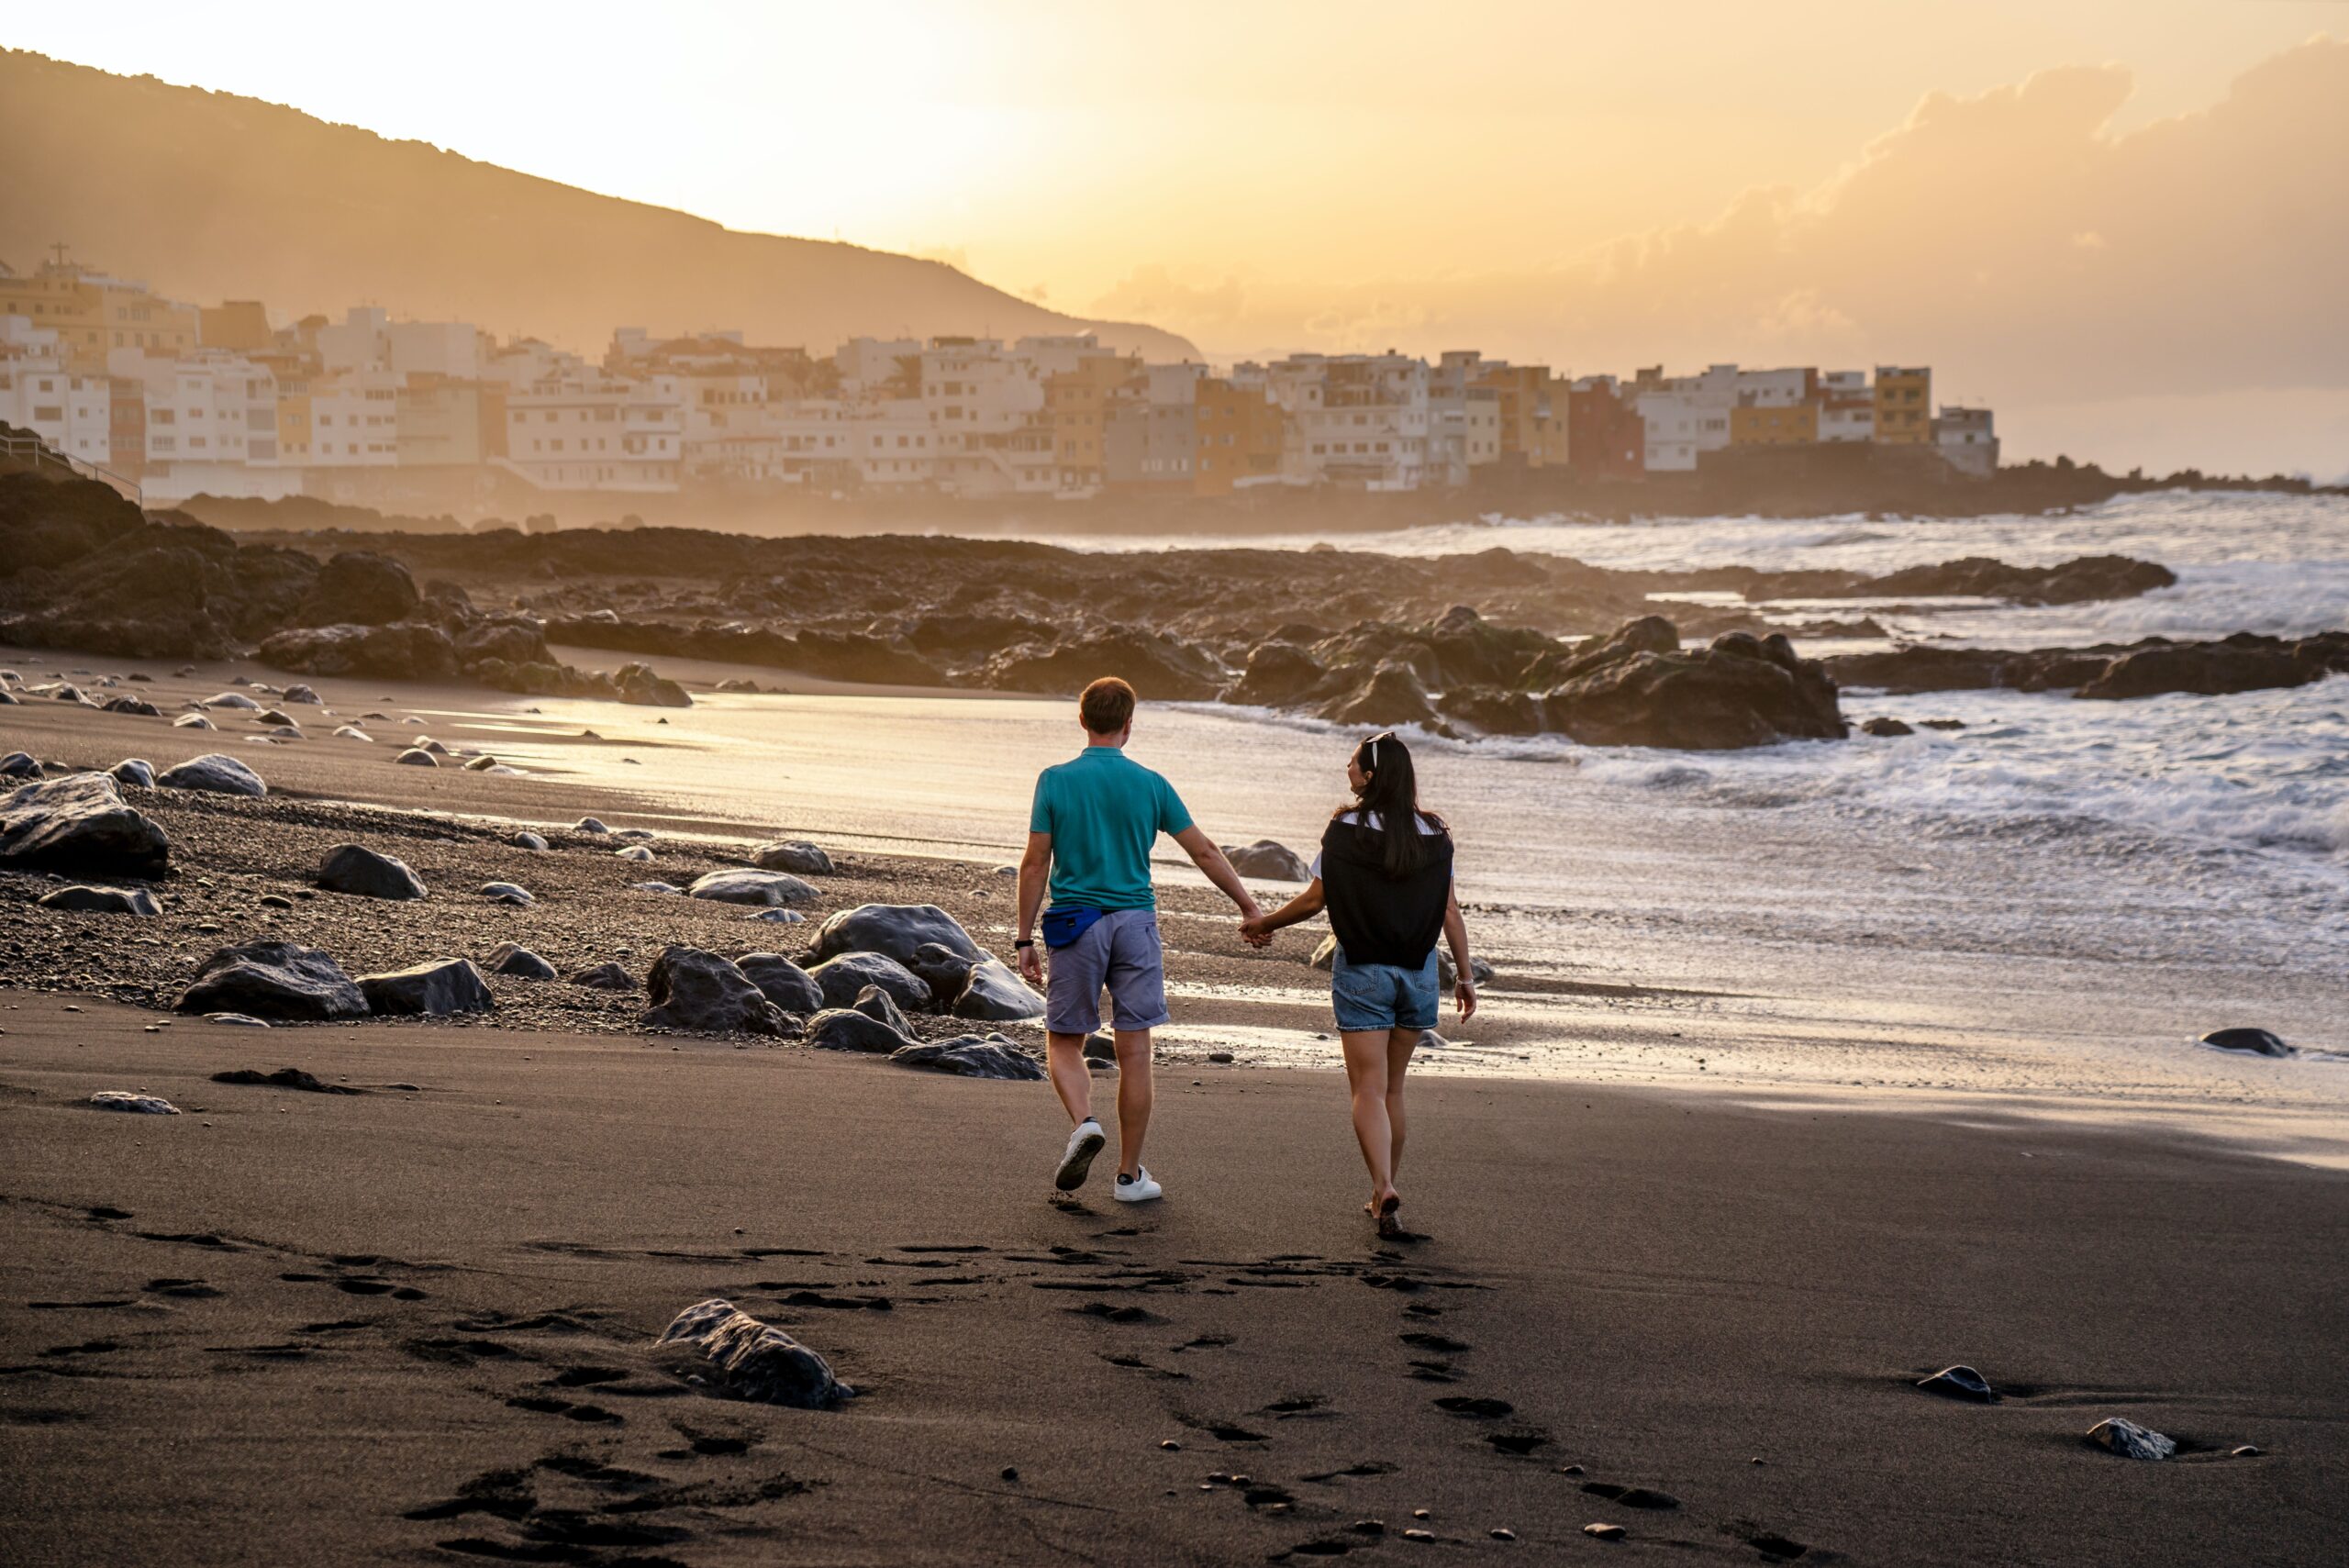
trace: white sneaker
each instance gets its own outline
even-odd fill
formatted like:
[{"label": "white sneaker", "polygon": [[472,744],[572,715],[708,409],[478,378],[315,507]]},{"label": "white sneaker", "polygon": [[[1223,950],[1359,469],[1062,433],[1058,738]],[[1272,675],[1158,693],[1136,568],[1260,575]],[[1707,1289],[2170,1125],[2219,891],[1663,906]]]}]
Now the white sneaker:
[{"label": "white sneaker", "polygon": [[1120,1174],[1114,1184],[1113,1195],[1117,1201],[1133,1203],[1157,1199],[1163,1195],[1163,1187],[1150,1173],[1146,1167],[1139,1167],[1132,1178]]},{"label": "white sneaker", "polygon": [[1074,1191],[1084,1184],[1094,1159],[1106,1145],[1106,1134],[1097,1120],[1089,1118],[1077,1125],[1072,1133],[1055,1175],[1055,1187],[1062,1192]]}]

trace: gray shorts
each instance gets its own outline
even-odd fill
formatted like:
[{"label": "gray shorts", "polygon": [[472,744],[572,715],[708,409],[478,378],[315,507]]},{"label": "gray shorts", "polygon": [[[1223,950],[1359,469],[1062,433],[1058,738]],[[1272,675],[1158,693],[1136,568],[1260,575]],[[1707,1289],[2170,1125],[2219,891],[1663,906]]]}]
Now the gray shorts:
[{"label": "gray shorts", "polygon": [[1154,908],[1108,911],[1068,947],[1047,950],[1047,1029],[1056,1034],[1090,1034],[1101,1026],[1100,996],[1105,986],[1111,995],[1113,1027],[1123,1031],[1154,1029],[1170,1021],[1165,997],[1162,951]]}]

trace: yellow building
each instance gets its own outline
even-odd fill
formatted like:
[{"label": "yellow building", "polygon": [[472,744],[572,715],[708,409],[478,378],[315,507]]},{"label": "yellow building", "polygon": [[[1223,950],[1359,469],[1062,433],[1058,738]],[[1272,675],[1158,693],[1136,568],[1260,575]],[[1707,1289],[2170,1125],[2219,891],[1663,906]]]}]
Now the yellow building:
[{"label": "yellow building", "polygon": [[1874,388],[1874,441],[1886,444],[1927,445],[1934,441],[1931,411],[1931,372],[1929,367],[1908,368],[1879,366],[1876,371]]},{"label": "yellow building", "polygon": [[1047,376],[1044,384],[1045,411],[1051,428],[1058,486],[1063,489],[1089,489],[1102,484],[1105,466],[1104,428],[1113,396],[1134,375],[1134,361],[1121,357],[1103,355],[1079,359],[1073,369]]},{"label": "yellow building", "polygon": [[1500,460],[1503,464],[1537,468],[1567,464],[1567,384],[1552,374],[1545,365],[1511,365],[1486,367],[1467,384],[1494,390],[1499,402]]},{"label": "yellow building", "polygon": [[56,330],[71,372],[86,374],[105,373],[108,353],[116,348],[136,348],[161,357],[178,357],[196,348],[200,339],[197,309],[156,296],[142,284],[116,279],[65,259],[61,246],[55,259],[42,262],[29,276],[0,269],[0,314],[27,317],[38,328]]},{"label": "yellow building", "polygon": [[228,301],[217,306],[202,307],[199,317],[200,337],[203,346],[247,352],[270,349],[273,337],[263,306],[259,301]]},{"label": "yellow building", "polygon": [[1194,389],[1195,461],[1193,467],[1194,493],[1200,495],[1228,495],[1241,481],[1277,477],[1286,438],[1286,413],[1270,397],[1268,388],[1262,384],[1239,385],[1223,379],[1201,378]]},{"label": "yellow building", "polygon": [[1766,406],[1741,406],[1731,410],[1731,444],[1734,447],[1815,444],[1820,438],[1820,404],[1808,401],[1793,405]]}]

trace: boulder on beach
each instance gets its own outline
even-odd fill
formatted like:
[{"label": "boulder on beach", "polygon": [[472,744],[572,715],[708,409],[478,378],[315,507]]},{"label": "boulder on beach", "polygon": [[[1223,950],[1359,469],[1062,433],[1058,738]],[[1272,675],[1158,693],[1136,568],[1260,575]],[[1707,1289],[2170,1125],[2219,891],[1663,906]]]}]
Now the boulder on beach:
[{"label": "boulder on beach", "polygon": [[737,965],[767,997],[785,1012],[804,1017],[815,1014],[824,1006],[822,989],[808,973],[785,956],[771,952],[751,952],[735,961]]},{"label": "boulder on beach", "polygon": [[547,840],[538,833],[527,831],[517,831],[508,840],[513,847],[531,851],[545,851],[549,847]]},{"label": "boulder on beach", "polygon": [[974,963],[992,956],[977,945],[954,918],[934,905],[867,905],[835,913],[819,925],[811,956],[820,962],[849,951],[884,954],[901,965],[907,964],[921,945],[933,942]]},{"label": "boulder on beach", "polygon": [[169,862],[169,842],[162,828],[123,801],[115,779],[106,773],[90,773],[25,784],[0,795],[0,865],[52,868],[71,873],[112,873],[142,876],[161,874]]},{"label": "boulder on beach", "polygon": [[1275,640],[1261,643],[1250,652],[1241,677],[1221,694],[1220,701],[1232,705],[1286,708],[1304,705],[1327,680],[1329,672],[1310,651],[1289,642]]},{"label": "boulder on beach", "polygon": [[319,570],[309,595],[290,618],[295,626],[321,626],[346,623],[380,627],[405,619],[419,607],[420,596],[406,568],[395,560],[371,551],[352,550],[333,555]]},{"label": "boulder on beach", "polygon": [[573,827],[573,831],[592,835],[608,835],[612,830],[598,818],[592,817],[584,817]]},{"label": "boulder on beach", "polygon": [[2227,1028],[2207,1033],[2199,1040],[2201,1045],[2221,1051],[2275,1058],[2288,1058],[2297,1055],[2296,1050],[2272,1032],[2259,1028]]},{"label": "boulder on beach", "polygon": [[328,624],[281,631],[262,640],[254,656],[274,667],[313,674],[417,680],[441,679],[457,673],[456,648],[445,631],[428,623],[404,621],[385,625]]},{"label": "boulder on beach", "polygon": [[887,1026],[901,1034],[911,1035],[912,1027],[890,995],[877,984],[868,984],[860,991],[851,1005],[852,1009]]},{"label": "boulder on beach", "polygon": [[359,845],[347,843],[331,848],[321,861],[315,883],[321,889],[362,896],[391,900],[422,899],[428,895],[427,887],[406,862]]},{"label": "boulder on beach", "polygon": [[953,998],[962,993],[975,965],[973,961],[939,943],[928,942],[916,949],[906,967],[928,985],[934,997]]},{"label": "boulder on beach", "polygon": [[659,676],[650,666],[640,662],[631,662],[621,667],[614,676],[619,701],[632,705],[684,708],[692,706],[692,698],[677,682]]},{"label": "boulder on beach", "polygon": [[806,1041],[811,1048],[888,1055],[914,1042],[910,1036],[873,1017],[848,1007],[833,1007],[818,1012],[808,1020]]},{"label": "boulder on beach", "polygon": [[40,907],[68,912],[114,914],[151,917],[161,913],[152,896],[144,889],[126,889],[73,884],[47,893],[38,901]]},{"label": "boulder on beach", "polygon": [[729,867],[702,875],[686,889],[688,897],[735,904],[771,906],[807,902],[818,897],[818,889],[798,877],[783,872]]},{"label": "boulder on beach", "polygon": [[1904,721],[1889,716],[1875,716],[1857,726],[1861,733],[1876,738],[1897,738],[1915,734],[1914,728]]},{"label": "boulder on beach", "polygon": [[674,1347],[675,1371],[689,1368],[704,1387],[738,1398],[801,1408],[826,1408],[852,1395],[854,1390],[839,1382],[825,1358],[779,1329],[742,1312],[727,1300],[712,1298],[683,1310],[660,1337],[659,1347]]},{"label": "boulder on beach", "polygon": [[534,895],[518,884],[503,881],[484,884],[477,891],[477,895],[511,906],[527,906],[535,903]]},{"label": "boulder on beach", "polygon": [[2178,1446],[2173,1439],[2124,1418],[2113,1418],[2099,1422],[2085,1434],[2086,1441],[2125,1458],[2144,1461],[2164,1461],[2175,1456]]},{"label": "boulder on beach", "polygon": [[1045,1079],[1046,1070],[1006,1036],[996,1034],[985,1036],[968,1035],[940,1042],[918,1042],[891,1052],[890,1060],[896,1065],[981,1079],[1010,1081],[1033,1081]]},{"label": "boulder on beach", "polygon": [[545,981],[556,979],[557,972],[551,964],[532,951],[512,941],[507,941],[498,945],[489,955],[488,963],[490,973],[525,979]]},{"label": "boulder on beach", "polygon": [[807,972],[818,986],[826,1005],[834,1008],[852,1006],[858,995],[868,985],[878,986],[904,1009],[930,1010],[935,1002],[928,985],[896,961],[879,952],[845,953],[817,964]]},{"label": "boulder on beach", "polygon": [[128,695],[120,695],[109,699],[100,706],[105,712],[150,717],[161,717],[161,710],[152,704],[138,697]]},{"label": "boulder on beach", "polygon": [[209,753],[187,761],[157,774],[156,784],[160,787],[259,797],[267,795],[267,786],[258,774],[240,760],[224,754]]},{"label": "boulder on beach", "polygon": [[173,728],[211,730],[217,728],[213,721],[201,713],[188,713],[181,716],[173,720]]},{"label": "boulder on beach", "polygon": [[610,991],[631,992],[639,988],[633,974],[618,962],[608,962],[574,972],[569,978],[571,984],[585,987]]},{"label": "boulder on beach", "polygon": [[287,941],[257,940],[218,950],[204,962],[197,978],[174,1003],[175,1011],[196,1014],[239,1013],[266,1019],[320,1021],[367,1015],[370,1009],[365,995],[327,952]]},{"label": "boulder on beach", "polygon": [[1917,1382],[1916,1386],[1940,1396],[1979,1403],[1996,1403],[1999,1398],[1983,1375],[1970,1365],[1954,1364]]},{"label": "boulder on beach", "polygon": [[290,705],[310,705],[322,706],[322,698],[307,684],[296,683],[288,686],[282,695],[283,701]]},{"label": "boulder on beach", "polygon": [[750,1033],[776,1036],[789,1033],[787,1022],[780,1010],[736,964],[715,952],[674,943],[655,961],[648,975],[647,991],[651,1005],[640,1019],[641,1026],[717,1033]]},{"label": "boulder on beach", "polygon": [[16,751],[0,758],[0,779],[36,779],[42,776],[43,771],[39,761],[27,752]]},{"label": "boulder on beach", "polygon": [[1302,884],[1310,881],[1309,864],[1292,851],[1274,840],[1260,840],[1252,843],[1240,846],[1221,846],[1222,851],[1235,872],[1243,877]]},{"label": "boulder on beach", "polygon": [[1229,673],[1208,650],[1163,632],[1131,624],[1117,624],[1097,630],[1063,635],[1048,651],[1027,645],[997,655],[985,668],[984,684],[999,690],[1074,694],[1097,676],[1114,673],[1129,681],[1145,699],[1154,701],[1204,701],[1213,699],[1229,681]]},{"label": "boulder on beach", "polygon": [[1008,1021],[1042,1017],[1046,1002],[1014,970],[1000,962],[991,959],[972,968],[963,989],[952,997],[949,1009],[957,1018],[985,1021]]},{"label": "boulder on beach", "polygon": [[356,982],[373,1012],[384,1016],[444,1015],[495,1011],[495,1000],[484,976],[469,959],[442,957],[396,971],[360,976]]},{"label": "boulder on beach", "polygon": [[262,706],[256,699],[239,692],[223,692],[203,701],[206,706],[257,711]]},{"label": "boulder on beach", "polygon": [[1745,632],[1724,633],[1702,651],[1629,652],[1567,680],[1542,698],[1551,725],[1583,744],[1706,750],[1746,748],[1787,740],[1843,739],[1848,729],[1841,716],[1836,684],[1817,662],[1800,659],[1782,633],[1758,639]]},{"label": "boulder on beach", "polygon": [[1442,726],[1422,680],[1407,662],[1392,660],[1380,663],[1365,676],[1325,701],[1318,710],[1322,717],[1342,725],[1372,725],[1391,727],[1415,724],[1436,729]]},{"label": "boulder on beach", "polygon": [[829,854],[819,847],[808,842],[793,840],[773,842],[759,846],[752,852],[752,863],[761,870],[798,873],[802,875],[834,875],[834,865]]},{"label": "boulder on beach", "polygon": [[649,862],[655,859],[654,851],[648,846],[641,844],[629,844],[613,852],[615,857],[635,862]]},{"label": "boulder on beach", "polygon": [[88,1103],[95,1108],[110,1111],[154,1115],[180,1115],[179,1108],[161,1097],[145,1094],[122,1091],[99,1091],[92,1095]]},{"label": "boulder on beach", "polygon": [[154,788],[156,774],[152,764],[143,759],[133,758],[121,761],[106,771],[120,785],[141,788]]}]

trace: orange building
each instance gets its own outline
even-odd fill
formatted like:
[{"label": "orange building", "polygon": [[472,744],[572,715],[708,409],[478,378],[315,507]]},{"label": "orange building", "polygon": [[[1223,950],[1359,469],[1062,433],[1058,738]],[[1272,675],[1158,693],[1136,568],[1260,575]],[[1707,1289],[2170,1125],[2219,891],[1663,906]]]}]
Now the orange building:
[{"label": "orange building", "polygon": [[1930,445],[1934,440],[1931,413],[1931,368],[1876,367],[1874,387],[1874,440],[1881,444]]},{"label": "orange building", "polygon": [[1545,365],[1509,365],[1487,367],[1470,384],[1495,390],[1499,403],[1500,463],[1532,468],[1566,465],[1568,459],[1568,406],[1566,384],[1553,375]]},{"label": "orange building", "polygon": [[138,348],[161,357],[180,357],[198,345],[198,314],[195,308],[155,296],[141,284],[118,280],[66,260],[61,246],[57,258],[42,262],[30,275],[20,275],[0,266],[0,314],[27,317],[38,328],[56,330],[71,373],[84,374],[105,374],[108,353],[115,348]]},{"label": "orange building", "polygon": [[263,306],[259,301],[228,301],[217,306],[203,307],[200,313],[200,336],[203,346],[247,352],[268,350],[273,343],[273,335]]},{"label": "orange building", "polygon": [[1731,409],[1731,444],[1734,447],[1814,444],[1819,440],[1820,408],[1815,400],[1772,406],[1742,406]]},{"label": "orange building", "polygon": [[1124,358],[1105,355],[1080,359],[1073,369],[1050,375],[1044,381],[1044,407],[1051,432],[1059,488],[1079,490],[1097,488],[1103,483],[1105,465],[1104,428],[1113,396],[1133,377],[1134,363]]},{"label": "orange building", "polygon": [[1195,495],[1227,495],[1243,480],[1272,478],[1279,474],[1286,435],[1286,416],[1264,384],[1237,384],[1223,379],[1202,378],[1195,385],[1196,460],[1193,466]]}]

